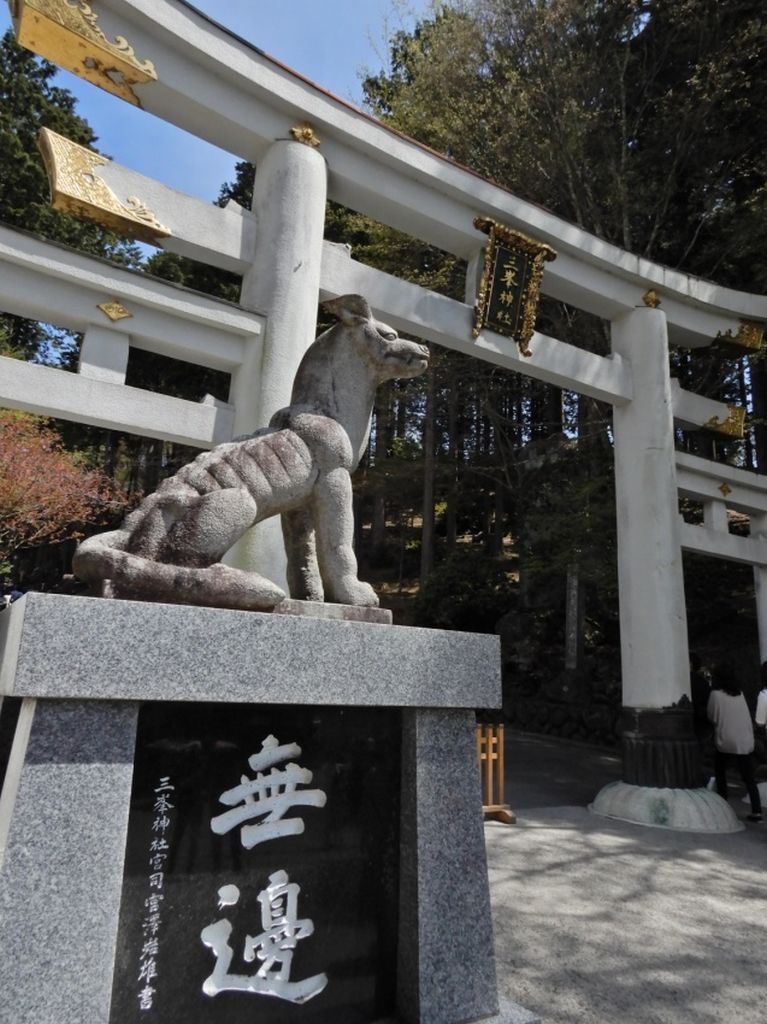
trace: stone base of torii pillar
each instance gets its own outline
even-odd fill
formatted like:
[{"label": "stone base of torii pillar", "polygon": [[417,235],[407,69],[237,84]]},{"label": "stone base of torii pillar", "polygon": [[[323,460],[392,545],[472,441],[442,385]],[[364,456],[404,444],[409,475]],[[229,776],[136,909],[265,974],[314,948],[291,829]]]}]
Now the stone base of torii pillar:
[{"label": "stone base of torii pillar", "polygon": [[701,786],[699,745],[693,731],[692,713],[689,707],[655,708],[623,708],[623,780],[604,787],[589,807],[592,813],[648,826],[705,833],[732,833],[744,828],[728,803],[716,793]]}]

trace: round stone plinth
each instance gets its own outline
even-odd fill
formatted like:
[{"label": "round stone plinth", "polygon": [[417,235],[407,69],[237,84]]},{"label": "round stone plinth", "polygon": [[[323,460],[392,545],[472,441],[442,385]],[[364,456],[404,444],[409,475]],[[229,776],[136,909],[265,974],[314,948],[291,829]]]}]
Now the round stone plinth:
[{"label": "round stone plinth", "polygon": [[615,782],[604,787],[589,806],[591,812],[598,815],[658,828],[705,833],[733,833],[744,828],[727,802],[716,793],[705,789],[658,788],[633,785],[622,782]]}]

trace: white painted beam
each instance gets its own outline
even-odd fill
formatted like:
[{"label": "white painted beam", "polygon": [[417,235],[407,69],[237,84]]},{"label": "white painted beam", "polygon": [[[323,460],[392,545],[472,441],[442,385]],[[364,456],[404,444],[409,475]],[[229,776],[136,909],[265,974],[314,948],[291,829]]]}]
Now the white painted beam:
[{"label": "white painted beam", "polygon": [[655,264],[612,246],[541,208],[523,200],[390,129],[288,69],[178,0],[103,0],[99,5],[100,24],[110,37],[125,35],[135,50],[154,62],[159,80],[134,87],[144,108],[243,158],[257,161],[275,138],[285,138],[291,125],[309,119],[322,140],[322,151],[329,164],[329,197],[449,251],[468,258],[476,250],[478,235],[471,222],[477,214],[493,217],[531,234],[555,247],[561,257],[546,268],[543,291],[610,320],[640,303],[643,292],[653,286],[663,300],[672,342],[683,339],[685,344],[707,345],[720,328],[737,330],[738,317],[767,321],[767,298],[726,289]]},{"label": "white painted beam", "polygon": [[681,388],[678,380],[671,379],[671,395],[674,419],[685,427],[698,428],[702,427],[715,417],[722,424],[727,421],[730,411],[727,404],[693,393]]},{"label": "white painted beam", "polygon": [[378,316],[400,331],[544,381],[604,401],[621,404],[631,400],[630,368],[620,356],[604,357],[587,352],[541,334],[534,334],[530,345],[532,357],[521,357],[515,341],[486,330],[476,340],[472,336],[473,311],[472,307],[352,260],[343,246],[324,243],[320,293],[324,299],[346,293],[360,293],[368,296]]},{"label": "white painted beam", "polygon": [[742,537],[721,531],[686,523],[679,521],[680,542],[683,550],[722,559],[756,565],[767,565],[767,542],[749,537]]},{"label": "white painted beam", "polygon": [[[245,345],[257,344],[263,328],[263,317],[237,306],[108,262],[88,256],[17,230],[0,225],[0,311],[54,324],[70,330],[84,332],[96,317],[104,317],[104,326],[117,332],[130,334],[134,346],[214,368],[231,371],[242,363]],[[132,316],[113,323],[98,309],[98,305],[118,298]]]},{"label": "white painted beam", "polygon": [[157,240],[158,246],[170,252],[240,274],[252,263],[255,244],[256,220],[253,214],[231,201],[223,208],[169,187],[112,161],[94,171],[120,197],[136,196],[149,207],[157,219],[171,231],[171,236]]},{"label": "white painted beam", "polygon": [[728,507],[747,514],[767,514],[767,476],[755,473],[681,452],[676,452],[676,460],[678,489],[681,496],[700,501],[725,501]]},{"label": "white painted beam", "polygon": [[195,403],[138,389],[91,379],[55,368],[42,366],[0,356],[0,406],[110,429],[124,430],[138,435],[168,440],[207,449],[232,438],[234,407],[220,403],[213,404]]}]

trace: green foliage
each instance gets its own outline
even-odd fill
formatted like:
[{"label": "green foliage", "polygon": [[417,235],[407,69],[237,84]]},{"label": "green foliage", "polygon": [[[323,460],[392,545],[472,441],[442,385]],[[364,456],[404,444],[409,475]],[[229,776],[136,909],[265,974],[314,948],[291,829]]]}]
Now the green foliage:
[{"label": "green foliage", "polygon": [[145,266],[146,272],[161,279],[190,288],[232,302],[238,302],[240,289],[240,278],[236,274],[214,267],[168,252],[158,252],[150,257]]},{"label": "green foliage", "polygon": [[582,584],[595,588],[603,605],[617,605],[616,561],[617,557],[612,452],[608,447],[581,446],[575,441],[535,468],[521,471],[517,514],[522,525],[519,540],[531,586],[545,589],[547,582],[553,578],[562,581],[571,567],[576,567]]},{"label": "green foliage", "polygon": [[751,290],[764,290],[767,283],[762,243],[766,207],[764,139],[767,135],[767,116],[763,8],[753,0],[678,0],[477,0],[444,4],[437,15],[393,39],[389,72],[365,80],[365,98],[373,111],[405,132],[501,184],[601,236],[641,255]]},{"label": "green foliage", "polygon": [[[366,100],[372,111],[395,127],[486,177],[631,252],[740,288],[763,292],[767,286],[763,240],[766,209],[767,65],[762,5],[746,0],[724,4],[709,0],[448,0],[411,32],[400,32],[392,39],[389,69],[364,81]],[[468,528],[478,537],[491,497],[501,489],[524,580],[524,600],[538,607],[560,602],[565,574],[572,565],[589,594],[597,632],[613,635],[616,602],[615,529],[609,412],[595,403],[561,394],[528,379],[480,369],[451,355],[440,360],[435,387],[436,450],[435,501],[439,532]],[[749,383],[741,367],[712,350],[673,355],[673,371],[685,388],[725,401],[743,404]],[[542,302],[538,329],[602,355],[610,349],[607,325],[557,302]],[[743,463],[754,456],[744,446],[680,432],[680,444],[703,455]],[[750,379],[759,387],[757,417],[767,423],[767,370],[754,359]],[[767,459],[767,431],[761,431],[760,464]]]},{"label": "green foliage", "polygon": [[485,557],[472,547],[458,550],[448,557],[423,581],[416,600],[416,624],[431,627],[493,633],[497,620],[514,606],[516,588],[510,579],[509,564]]}]

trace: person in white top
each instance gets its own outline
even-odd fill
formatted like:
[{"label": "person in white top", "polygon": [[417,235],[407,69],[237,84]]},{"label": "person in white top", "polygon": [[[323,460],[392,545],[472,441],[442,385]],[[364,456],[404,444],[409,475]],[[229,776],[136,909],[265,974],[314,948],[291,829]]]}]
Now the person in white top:
[{"label": "person in white top", "polygon": [[721,664],[714,669],[712,681],[712,691],[708,700],[707,713],[714,726],[715,755],[714,760],[716,790],[725,801],[728,796],[727,773],[728,761],[734,760],[749,796],[752,811],[747,817],[747,821],[762,822],[762,811],[759,791],[755,779],[752,755],[754,748],[754,733],[751,717],[744,697],[734,673],[729,665]]},{"label": "person in white top", "polygon": [[756,726],[767,727],[767,660],[761,665],[761,684],[762,688],[758,696],[755,717]]}]

